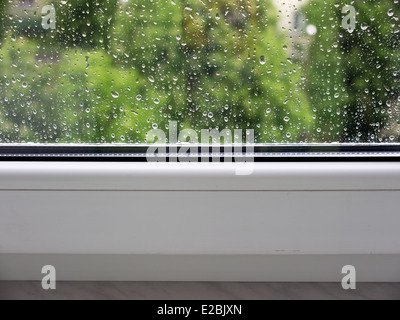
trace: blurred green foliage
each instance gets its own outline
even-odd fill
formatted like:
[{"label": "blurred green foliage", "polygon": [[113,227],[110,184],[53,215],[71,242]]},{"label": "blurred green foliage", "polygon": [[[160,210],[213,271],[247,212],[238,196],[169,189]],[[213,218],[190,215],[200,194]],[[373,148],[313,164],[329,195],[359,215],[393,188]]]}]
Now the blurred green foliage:
[{"label": "blurred green foliage", "polygon": [[3,35],[6,21],[7,15],[6,16],[8,2],[6,1],[1,1],[0,4],[0,45],[1,43],[2,38],[3,40]]},{"label": "blurred green foliage", "polygon": [[[126,1],[40,0],[36,1],[12,1],[8,8],[0,4],[1,21],[0,28],[0,142],[81,143],[146,143],[148,131],[154,128],[167,129],[169,121],[179,121],[181,128],[206,129],[254,129],[257,143],[357,142],[399,139],[395,121],[399,92],[398,74],[399,50],[398,14],[399,5],[387,0],[377,3],[373,1],[354,1],[360,23],[352,34],[341,28],[342,7],[333,0],[313,0],[301,8],[296,8],[297,16],[288,30],[281,27],[281,18],[286,16],[268,0],[218,0],[205,2],[196,0],[132,0]],[[50,3],[56,7],[57,21],[56,30],[43,30],[41,8]],[[311,36],[304,32],[311,23],[317,27],[317,35]],[[367,20],[369,28],[363,30],[359,25]],[[395,9],[389,18],[388,9]]]},{"label": "blurred green foliage", "polygon": [[316,113],[316,141],[365,142],[399,141],[398,111],[400,90],[400,28],[399,24],[400,6],[399,1],[389,0],[374,1],[370,0],[351,1],[357,12],[357,28],[351,33],[341,27],[342,18],[347,14],[342,13],[343,4],[335,0],[324,0],[325,6],[319,5],[318,1],[311,1],[303,10],[308,20],[315,24],[318,30],[318,35],[311,44],[307,57],[303,62],[307,67],[307,88],[312,106]]}]

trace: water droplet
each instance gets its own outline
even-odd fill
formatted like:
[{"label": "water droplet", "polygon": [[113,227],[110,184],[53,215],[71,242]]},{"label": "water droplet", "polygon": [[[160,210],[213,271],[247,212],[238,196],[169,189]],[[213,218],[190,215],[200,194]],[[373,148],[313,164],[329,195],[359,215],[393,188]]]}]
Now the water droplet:
[{"label": "water droplet", "polygon": [[111,93],[112,97],[116,99],[119,98],[119,93],[116,91],[112,91]]},{"label": "water droplet", "polygon": [[139,102],[140,101],[142,100],[142,96],[140,94],[136,96],[136,98]]},{"label": "water droplet", "polygon": [[363,30],[367,30],[369,26],[368,27],[367,23],[362,23],[361,26],[362,31]]},{"label": "water droplet", "polygon": [[316,26],[314,25],[308,25],[306,28],[306,32],[308,35],[312,35],[312,36],[317,34],[317,30],[318,31]]},{"label": "water droplet", "polygon": [[389,9],[387,12],[387,14],[390,18],[391,17],[394,15],[394,10],[393,9]]},{"label": "water droplet", "polygon": [[265,56],[261,56],[260,59],[260,63],[261,65],[265,65],[266,63],[266,61]]}]

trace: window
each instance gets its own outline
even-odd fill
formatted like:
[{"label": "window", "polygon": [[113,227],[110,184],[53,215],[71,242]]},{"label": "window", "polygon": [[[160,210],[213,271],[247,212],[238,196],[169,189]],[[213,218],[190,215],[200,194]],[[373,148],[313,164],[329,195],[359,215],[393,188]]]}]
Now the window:
[{"label": "window", "polygon": [[254,142],[260,144],[336,143],[395,143],[400,141],[399,94],[400,23],[399,19],[400,5],[397,0],[370,1],[360,0],[347,2],[334,0],[283,1],[261,0],[133,0],[109,1],[75,0],[31,1],[13,0],[0,3],[0,143],[121,144],[145,144],[150,142],[149,132],[154,129],[168,131],[171,123],[176,123],[179,130],[192,129],[199,134],[203,130],[254,130]]},{"label": "window", "polygon": [[[4,253],[33,254],[21,268],[10,267],[11,273],[0,272],[0,277],[25,279],[39,263],[35,254],[114,254],[112,258],[73,265],[70,258],[63,266],[77,280],[76,270],[83,266],[97,268],[115,260],[115,255],[166,255],[161,260],[135,259],[144,263],[123,268],[140,272],[136,279],[149,281],[149,269],[159,279],[188,280],[186,270],[215,270],[216,263],[205,264],[205,269],[191,268],[174,255],[223,255],[222,280],[231,269],[234,281],[267,279],[313,281],[334,281],[342,269],[336,262],[356,265],[366,262],[362,277],[369,281],[399,281],[398,262],[391,257],[399,252],[398,203],[400,184],[400,5],[398,0],[86,0],[2,0],[0,7],[0,254]],[[318,259],[307,260],[316,270],[302,268],[293,278],[290,270],[299,267],[297,257],[283,269],[280,255],[324,255]],[[181,164],[147,163],[149,150],[160,147],[151,160],[205,159],[223,163]],[[276,262],[276,271],[269,277],[271,259],[259,264],[261,255],[271,255]],[[237,264],[228,255],[244,255]],[[161,269],[147,268],[147,261]],[[237,279],[238,267],[245,277]],[[236,143],[225,148],[217,144]],[[161,263],[174,260],[179,265]],[[196,274],[191,280],[205,278]]]}]

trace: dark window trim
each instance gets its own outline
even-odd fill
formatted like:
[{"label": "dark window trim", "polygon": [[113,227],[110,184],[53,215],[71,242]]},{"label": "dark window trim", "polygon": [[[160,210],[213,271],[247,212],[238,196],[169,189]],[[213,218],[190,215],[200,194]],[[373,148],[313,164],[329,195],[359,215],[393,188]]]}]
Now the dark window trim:
[{"label": "dark window trim", "polygon": [[[400,144],[370,144],[348,145],[344,144],[326,145],[303,145],[256,145],[249,148],[234,146],[234,156],[231,152],[233,146],[197,146],[182,145],[176,146],[166,145],[166,154],[159,154],[151,158],[154,162],[161,157],[166,158],[168,162],[176,162],[177,150],[183,147],[189,147],[196,148],[197,152],[194,156],[186,156],[186,160],[197,158],[198,163],[207,158],[211,162],[217,159],[222,163],[226,159],[234,157],[234,161],[242,161],[247,157],[249,161],[260,162],[369,162],[381,161],[383,162],[400,161]],[[146,153],[150,145],[43,145],[0,145],[0,161],[37,161],[86,162],[148,162]]]}]

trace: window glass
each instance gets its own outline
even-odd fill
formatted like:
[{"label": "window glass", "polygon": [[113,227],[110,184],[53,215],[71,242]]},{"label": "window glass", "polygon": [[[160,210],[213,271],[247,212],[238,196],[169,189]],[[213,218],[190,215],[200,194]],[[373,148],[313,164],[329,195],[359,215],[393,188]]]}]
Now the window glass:
[{"label": "window glass", "polygon": [[55,0],[3,0],[0,5],[0,143],[148,143],[150,130],[169,130],[172,123],[176,123],[179,130],[192,129],[199,133],[204,129],[215,130],[253,129],[256,143],[394,143],[400,140],[399,95],[400,57],[399,0],[358,0],[350,1],[326,0]]}]

